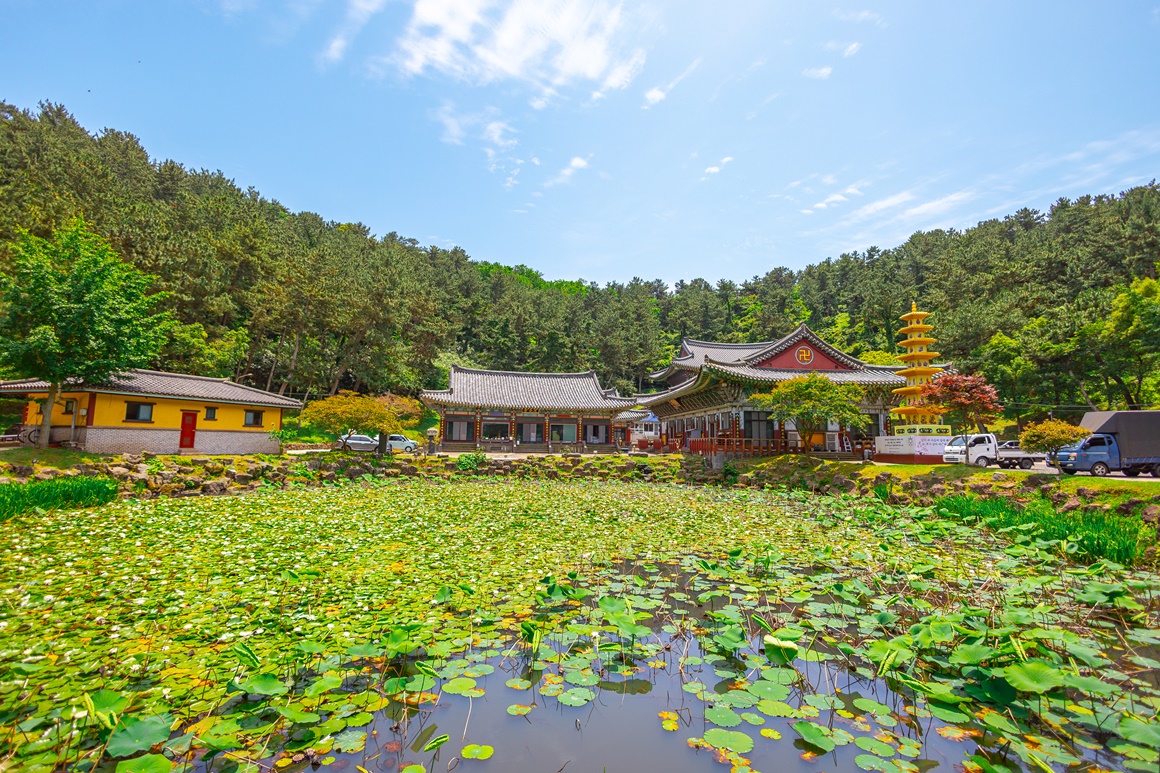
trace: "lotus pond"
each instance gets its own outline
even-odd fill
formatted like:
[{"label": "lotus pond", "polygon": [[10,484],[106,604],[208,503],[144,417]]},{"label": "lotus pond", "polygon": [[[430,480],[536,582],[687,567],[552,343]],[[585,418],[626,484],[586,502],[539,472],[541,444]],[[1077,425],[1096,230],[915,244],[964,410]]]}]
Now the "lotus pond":
[{"label": "lotus pond", "polygon": [[4,525],[0,593],[0,766],[15,771],[73,770],[118,773],[189,773],[517,771],[968,771],[1158,770],[1159,758],[1160,577],[1107,562],[1079,566],[1066,560],[1067,545],[1019,527],[998,535],[929,508],[899,508],[870,499],[616,483],[545,483],[483,480],[445,485],[417,481],[224,498],[124,501],[86,510],[23,516]]}]

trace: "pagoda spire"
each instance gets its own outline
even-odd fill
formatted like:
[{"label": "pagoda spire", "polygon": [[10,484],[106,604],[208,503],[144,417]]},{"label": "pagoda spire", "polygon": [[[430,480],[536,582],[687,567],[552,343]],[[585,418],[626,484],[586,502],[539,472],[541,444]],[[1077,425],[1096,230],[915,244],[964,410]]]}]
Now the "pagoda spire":
[{"label": "pagoda spire", "polygon": [[892,390],[901,398],[901,405],[890,412],[896,417],[895,435],[950,435],[950,428],[942,424],[941,415],[943,411],[941,407],[927,403],[920,394],[924,385],[944,370],[930,363],[941,354],[930,349],[938,340],[930,336],[933,326],[923,322],[932,313],[918,310],[916,302],[912,301],[911,310],[899,318],[907,324],[898,333],[904,337],[898,344],[906,351],[898,357],[907,365],[896,373],[906,379],[906,386]]}]

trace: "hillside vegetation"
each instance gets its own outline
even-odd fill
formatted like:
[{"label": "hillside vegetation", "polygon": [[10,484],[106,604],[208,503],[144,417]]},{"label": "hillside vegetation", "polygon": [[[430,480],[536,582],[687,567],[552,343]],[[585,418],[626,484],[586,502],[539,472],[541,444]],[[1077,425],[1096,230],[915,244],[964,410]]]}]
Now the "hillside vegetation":
[{"label": "hillside vegetation", "polygon": [[[873,362],[892,362],[898,319],[914,298],[932,312],[943,355],[964,370],[981,370],[998,385],[1012,419],[1042,415],[1048,406],[1138,406],[1156,404],[1160,353],[1160,288],[1155,281],[1160,250],[1160,187],[1153,182],[1121,193],[1060,200],[1045,213],[1028,209],[966,229],[917,232],[900,246],[839,255],[796,271],[781,267],[743,281],[696,279],[670,287],[660,280],[635,279],[627,284],[547,280],[531,268],[473,261],[465,250],[427,247],[394,232],[378,237],[362,224],[337,222],[311,212],[296,213],[215,171],[186,169],[177,161],[152,159],[133,135],[113,128],[91,135],[61,106],[46,104],[30,112],[0,102],[0,245],[7,245],[22,227],[42,237],[75,217],[82,217],[130,263],[156,276],[157,289],[172,292],[167,304],[182,324],[155,364],[162,368],[229,377],[278,392],[329,394],[341,387],[406,393],[443,384],[450,362],[494,368],[549,371],[594,369],[605,383],[627,391],[651,388],[646,375],[669,360],[682,336],[735,342],[776,339],[804,320],[831,342]],[[0,274],[10,270],[11,254],[0,246]]]}]

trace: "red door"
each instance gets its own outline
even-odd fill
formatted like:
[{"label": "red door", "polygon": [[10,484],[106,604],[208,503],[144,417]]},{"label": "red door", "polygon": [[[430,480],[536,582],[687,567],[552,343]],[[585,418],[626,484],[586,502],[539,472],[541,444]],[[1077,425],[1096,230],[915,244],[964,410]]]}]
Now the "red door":
[{"label": "red door", "polygon": [[182,415],[179,448],[186,449],[194,449],[197,416],[197,412],[183,412]]}]

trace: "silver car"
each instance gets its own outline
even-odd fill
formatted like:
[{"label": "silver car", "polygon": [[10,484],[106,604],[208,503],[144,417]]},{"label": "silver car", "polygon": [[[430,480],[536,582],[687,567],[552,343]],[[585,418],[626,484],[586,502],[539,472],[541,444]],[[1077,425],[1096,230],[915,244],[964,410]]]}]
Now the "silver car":
[{"label": "silver car", "polygon": [[393,452],[398,451],[413,453],[418,450],[418,442],[398,434],[391,434],[388,438],[389,449]]},{"label": "silver car", "polygon": [[[359,434],[349,434],[335,444],[336,451],[342,449],[344,439],[348,450],[364,452],[370,452],[377,451],[379,447],[379,436],[371,436]],[[418,442],[395,433],[388,436],[388,448],[390,452],[400,451],[414,453],[418,448]]]},{"label": "silver car", "polygon": [[345,449],[355,451],[362,451],[366,452],[378,450],[378,439],[367,435],[351,433],[341,438],[335,443],[334,448],[337,450],[342,450],[345,442]]}]

